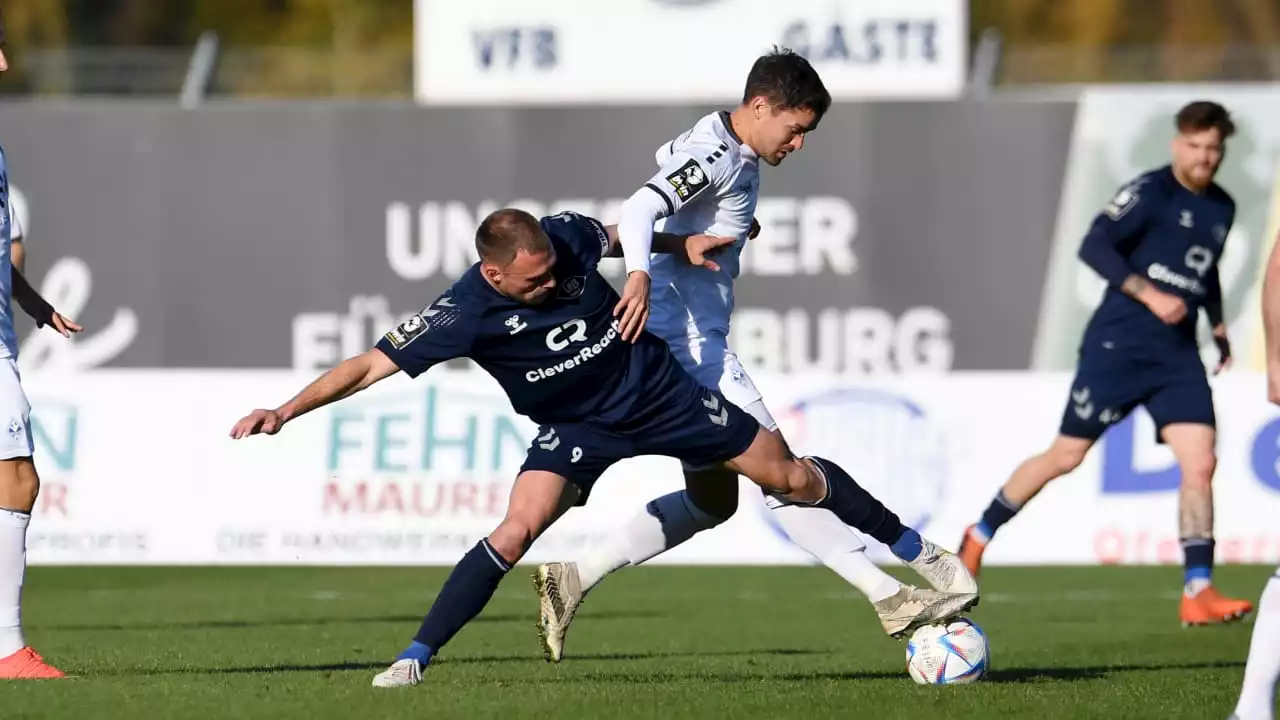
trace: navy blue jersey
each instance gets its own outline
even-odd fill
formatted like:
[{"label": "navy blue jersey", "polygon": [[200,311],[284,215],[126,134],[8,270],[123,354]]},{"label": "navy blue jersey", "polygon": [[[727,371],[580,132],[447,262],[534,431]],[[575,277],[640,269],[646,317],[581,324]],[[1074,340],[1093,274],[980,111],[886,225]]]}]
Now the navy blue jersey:
[{"label": "navy blue jersey", "polygon": [[[1235,219],[1235,205],[1229,194],[1213,183],[1200,195],[1179,184],[1170,165],[1145,173],[1121,189],[1094,221],[1081,247],[1079,257],[1109,281],[1106,293],[1084,333],[1084,347],[1098,345],[1134,349],[1145,355],[1196,347],[1196,326],[1200,309],[1222,305],[1218,264],[1226,238]],[[1120,286],[1128,274],[1142,275],[1160,290],[1178,296],[1186,303],[1188,314],[1178,325],[1166,325],[1142,304],[1121,292]]]},{"label": "navy blue jersey", "polygon": [[540,219],[557,256],[552,270],[557,284],[553,297],[537,305],[524,305],[501,294],[483,278],[478,262],[470,268],[437,300],[386,334],[376,345],[404,372],[414,378],[434,365],[454,358],[469,357],[496,379],[507,393],[515,411],[541,424],[590,420],[612,425],[670,398],[658,397],[676,365],[665,343],[646,331],[633,343],[623,341],[613,311],[620,297],[596,268],[609,244],[605,228],[596,220],[571,212]]}]

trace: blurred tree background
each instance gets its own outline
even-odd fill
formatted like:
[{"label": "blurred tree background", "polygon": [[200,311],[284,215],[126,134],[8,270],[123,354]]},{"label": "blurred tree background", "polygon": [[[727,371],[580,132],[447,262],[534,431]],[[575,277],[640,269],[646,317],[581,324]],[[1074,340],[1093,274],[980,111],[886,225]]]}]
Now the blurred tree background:
[{"label": "blurred tree background", "polygon": [[1269,80],[1277,76],[1280,57],[1280,2],[1269,0],[971,0],[971,29],[975,35],[990,26],[1000,30],[1005,42],[1001,82],[1018,83]]},{"label": "blurred tree background", "polygon": [[[13,70],[0,85],[0,92],[46,94],[84,93],[173,94],[180,85],[195,42],[206,30],[217,33],[221,48],[213,91],[246,96],[340,96],[409,97],[412,89],[413,0],[2,0]],[[1005,45],[1000,77],[1002,84],[1126,81],[1270,80],[1280,68],[1280,0],[971,0],[971,30],[975,39],[985,28],[999,29]]]},{"label": "blurred tree background", "polygon": [[206,30],[216,32],[221,47],[213,91],[237,95],[308,96],[408,96],[412,94],[413,0],[0,0],[7,29],[12,69],[0,85],[0,93],[72,93],[117,92],[173,94],[180,85],[196,41]]}]

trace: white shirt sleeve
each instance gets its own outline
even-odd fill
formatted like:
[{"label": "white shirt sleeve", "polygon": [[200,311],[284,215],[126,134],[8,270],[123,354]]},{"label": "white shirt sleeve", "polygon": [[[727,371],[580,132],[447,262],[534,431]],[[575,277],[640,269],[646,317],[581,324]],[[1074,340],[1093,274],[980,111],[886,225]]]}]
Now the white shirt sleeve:
[{"label": "white shirt sleeve", "polygon": [[695,146],[670,154],[660,170],[645,183],[644,187],[655,193],[664,200],[667,206],[667,215],[674,215],[680,208],[705,194],[715,196],[717,190],[728,182],[732,163],[727,156],[727,148]]},{"label": "white shirt sleeve", "polygon": [[727,146],[698,144],[673,153],[669,153],[670,143],[659,149],[655,159],[661,160],[666,147],[669,154],[658,172],[623,204],[618,225],[619,239],[627,272],[640,271],[649,273],[654,221],[673,215],[684,206],[704,196],[715,197],[717,189],[730,181],[731,163]]},{"label": "white shirt sleeve", "polygon": [[11,241],[18,240],[24,240],[24,231],[16,211],[16,207],[11,197],[7,207],[10,224],[10,231]]}]

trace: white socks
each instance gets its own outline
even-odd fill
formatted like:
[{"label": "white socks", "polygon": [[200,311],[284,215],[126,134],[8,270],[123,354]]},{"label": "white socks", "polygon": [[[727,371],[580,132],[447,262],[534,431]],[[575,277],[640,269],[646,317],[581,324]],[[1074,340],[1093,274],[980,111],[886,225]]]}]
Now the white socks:
[{"label": "white socks", "polygon": [[644,510],[625,524],[613,541],[577,563],[581,586],[584,593],[613,571],[629,565],[637,565],[682,543],[698,532],[718,525],[722,520],[705,513],[690,501],[686,491],[682,490],[658,498],[647,504]]},{"label": "white socks", "polygon": [[827,510],[806,506],[785,504],[769,496],[766,501],[775,519],[793,542],[858,589],[873,603],[894,595],[901,587],[901,583],[874,564],[866,555],[865,545],[857,534],[833,513]]},{"label": "white socks", "polygon": [[1258,608],[1240,697],[1235,712],[1239,720],[1273,720],[1276,697],[1277,680],[1280,675],[1280,569],[1265,586]]},{"label": "white socks", "polygon": [[[608,575],[622,567],[638,565],[684,542],[698,532],[718,525],[722,521],[697,508],[682,489],[651,501],[642,512],[623,525],[615,540],[577,562],[579,577],[584,594]],[[878,567],[866,556],[865,545],[855,532],[829,511],[811,507],[785,504],[769,497],[766,501],[779,524],[794,542],[863,593],[874,603],[894,595],[901,587],[901,583]]]},{"label": "white socks", "polygon": [[0,658],[13,654],[25,646],[21,625],[21,596],[26,564],[26,535],[30,517],[29,513],[0,509]]}]

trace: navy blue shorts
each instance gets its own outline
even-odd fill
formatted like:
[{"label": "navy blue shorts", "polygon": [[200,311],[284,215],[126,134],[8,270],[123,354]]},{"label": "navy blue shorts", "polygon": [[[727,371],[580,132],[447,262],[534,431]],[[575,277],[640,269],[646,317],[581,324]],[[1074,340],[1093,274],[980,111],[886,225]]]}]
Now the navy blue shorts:
[{"label": "navy blue shorts", "polygon": [[585,504],[595,481],[615,462],[628,458],[647,455],[669,456],[698,467],[715,465],[739,456],[747,450],[761,427],[752,416],[726,400],[719,391],[700,386],[684,371],[673,373],[672,388],[660,388],[658,397],[668,397],[668,401],[657,403],[624,422],[610,425],[588,422],[543,424],[531,445],[521,471],[548,471],[564,477],[582,491],[577,505]]},{"label": "navy blue shorts", "polygon": [[1198,356],[1192,353],[1159,361],[1137,358],[1116,350],[1098,349],[1082,354],[1059,431],[1065,436],[1097,440],[1110,425],[1123,419],[1139,405],[1144,406],[1155,422],[1158,442],[1161,430],[1172,423],[1191,423],[1216,427],[1216,418],[1207,373]]}]

